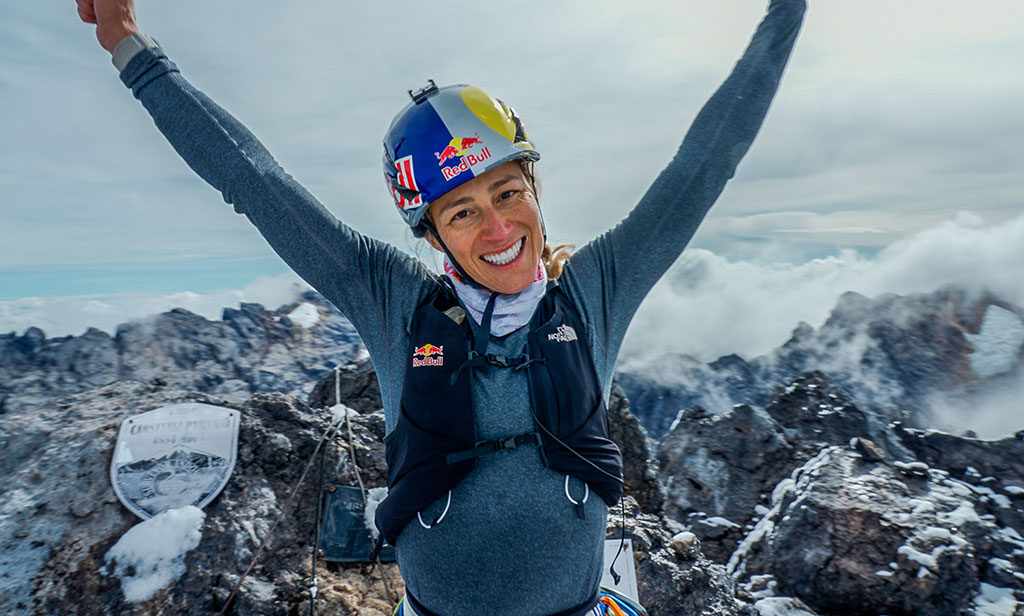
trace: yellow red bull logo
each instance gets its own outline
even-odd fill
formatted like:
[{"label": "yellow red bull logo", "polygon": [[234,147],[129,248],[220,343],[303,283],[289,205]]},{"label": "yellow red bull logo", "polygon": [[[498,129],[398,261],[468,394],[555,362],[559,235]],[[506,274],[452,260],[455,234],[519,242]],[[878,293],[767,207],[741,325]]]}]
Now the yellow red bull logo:
[{"label": "yellow red bull logo", "polygon": [[412,367],[431,366],[443,366],[443,346],[437,346],[427,343],[428,344],[413,349]]},{"label": "yellow red bull logo", "polygon": [[476,145],[483,145],[477,132],[473,137],[458,137],[451,139],[448,145],[440,152],[434,152],[439,161],[439,166],[442,166],[447,160],[466,155],[467,151]]},{"label": "yellow red bull logo", "polygon": [[[442,166],[442,173],[446,181],[451,180],[473,166],[491,158],[492,154],[488,148],[484,146],[477,133],[472,137],[454,137],[441,152],[435,152],[435,156],[439,161],[439,166]],[[461,158],[459,164],[444,167],[444,162]],[[478,153],[469,153],[469,151],[477,146],[481,146]]]}]

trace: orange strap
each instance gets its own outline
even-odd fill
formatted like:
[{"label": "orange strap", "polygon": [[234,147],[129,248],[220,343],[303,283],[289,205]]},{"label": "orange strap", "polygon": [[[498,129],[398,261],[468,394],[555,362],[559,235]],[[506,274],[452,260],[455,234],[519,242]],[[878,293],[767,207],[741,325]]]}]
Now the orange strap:
[{"label": "orange strap", "polygon": [[605,605],[609,609],[606,609],[606,613],[610,613],[614,616],[625,616],[624,612],[620,609],[616,602],[612,598],[605,596],[600,597],[600,602]]}]

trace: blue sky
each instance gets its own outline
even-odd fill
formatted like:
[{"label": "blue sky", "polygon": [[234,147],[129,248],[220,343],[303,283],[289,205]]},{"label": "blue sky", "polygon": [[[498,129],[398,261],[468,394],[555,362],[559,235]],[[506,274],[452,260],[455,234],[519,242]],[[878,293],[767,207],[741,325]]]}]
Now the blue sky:
[{"label": "blue sky", "polygon": [[[245,122],[287,168],[339,217],[365,233],[408,248],[415,245],[394,214],[380,175],[380,139],[392,115],[424,80],[475,82],[511,102],[525,119],[541,151],[542,198],[552,239],[584,243],[624,216],[673,152],[703,101],[729,72],[766,6],[749,0],[620,2],[600,1],[489,3],[441,1],[361,4],[318,1],[295,4],[184,0],[175,3],[143,2],[137,7],[142,28],[163,43],[186,77]],[[1024,197],[1024,116],[1019,110],[1024,91],[1024,5],[1017,0],[992,0],[971,5],[950,0],[812,0],[801,39],[763,132],[692,244],[730,259],[798,264],[853,248],[866,256],[969,210],[985,225],[999,225],[1019,215]],[[0,298],[194,292],[239,288],[286,270],[254,230],[178,159],[125,88],[87,25],[78,21],[73,3],[6,3],[0,6],[0,262]]]}]

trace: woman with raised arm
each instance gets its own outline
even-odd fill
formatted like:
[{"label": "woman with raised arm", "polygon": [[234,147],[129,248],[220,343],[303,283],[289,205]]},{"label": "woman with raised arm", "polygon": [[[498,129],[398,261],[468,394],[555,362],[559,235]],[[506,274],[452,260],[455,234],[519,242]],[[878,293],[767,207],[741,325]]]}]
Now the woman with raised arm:
[{"label": "woman with raised arm", "polygon": [[132,0],[77,0],[81,19],[97,25],[97,36],[128,86],[185,161],[254,224],[285,262],[346,315],[360,333],[377,370],[386,416],[389,493],[375,515],[380,534],[394,546],[407,593],[399,614],[429,616],[629,614],[636,606],[617,605],[600,591],[607,510],[621,497],[621,455],[608,436],[607,402],[615,360],[629,322],[645,295],[681,253],[758,132],[797,36],[805,8],[805,0],[774,0],[734,71],[701,110],[678,151],[634,209],[616,226],[569,256],[567,247],[551,248],[538,204],[533,165],[540,156],[512,108],[479,88],[466,85],[426,86],[398,113],[385,134],[384,173],[395,207],[414,232],[444,254],[444,275],[434,275],[416,259],[387,244],[365,237],[338,220],[287,174],[244,126],[185,80],[165,51],[137,29]]}]

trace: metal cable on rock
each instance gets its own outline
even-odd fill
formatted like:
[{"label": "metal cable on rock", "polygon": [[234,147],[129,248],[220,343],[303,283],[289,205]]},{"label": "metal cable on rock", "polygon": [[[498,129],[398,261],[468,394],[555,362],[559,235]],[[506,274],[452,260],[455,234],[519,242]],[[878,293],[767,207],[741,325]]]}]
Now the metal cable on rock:
[{"label": "metal cable on rock", "polygon": [[319,553],[319,546],[322,527],[321,522],[324,497],[324,471],[326,454],[328,447],[324,447],[320,450],[319,463],[319,473],[317,494],[317,512],[315,522],[314,542],[312,547],[311,564],[310,607],[310,616],[315,616],[316,612],[315,603],[318,591],[318,585],[317,564]]},{"label": "metal cable on rock", "polygon": [[[361,476],[359,465],[356,457],[354,445],[354,439],[349,416],[348,407],[345,407],[345,421],[347,429],[349,451],[353,470],[360,488],[364,511],[368,503],[366,488]],[[375,550],[374,564],[383,584],[390,603],[395,603],[395,598],[383,569],[383,566],[379,557],[379,553]],[[340,405],[340,367],[335,369],[335,397],[336,405]]]},{"label": "metal cable on rock", "polygon": [[325,433],[320,439],[302,472],[296,484],[285,500],[285,504],[281,509],[270,530],[253,557],[250,563],[234,586],[227,600],[219,613],[222,616],[226,614],[244,581],[255,565],[269,543],[289,504],[294,498],[303,483],[317,456],[324,442],[330,439],[340,425],[340,420],[336,417]]},{"label": "metal cable on rock", "polygon": [[[353,470],[360,488],[364,509],[367,504],[367,493],[359,470],[359,466],[356,458],[354,446],[354,439],[347,405],[345,408],[345,420],[348,437],[348,444]],[[340,405],[340,367],[336,367],[335,372],[335,397],[336,405]]]}]

